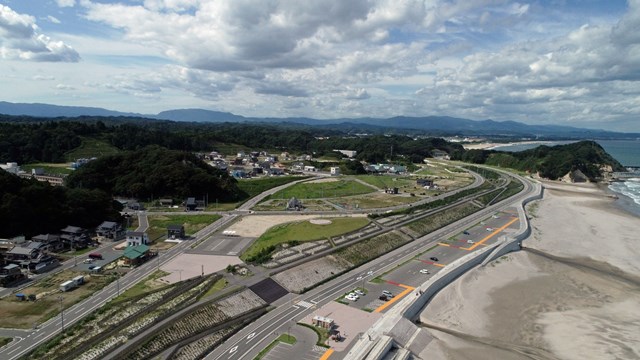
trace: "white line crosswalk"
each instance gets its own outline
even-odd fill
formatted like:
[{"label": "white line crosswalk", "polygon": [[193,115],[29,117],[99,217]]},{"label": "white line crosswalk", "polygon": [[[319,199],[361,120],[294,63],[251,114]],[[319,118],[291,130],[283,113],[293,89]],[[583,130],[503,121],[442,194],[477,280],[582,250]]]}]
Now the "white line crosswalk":
[{"label": "white line crosswalk", "polygon": [[305,308],[309,308],[313,306],[313,304],[306,301],[301,301],[297,303],[297,305]]}]

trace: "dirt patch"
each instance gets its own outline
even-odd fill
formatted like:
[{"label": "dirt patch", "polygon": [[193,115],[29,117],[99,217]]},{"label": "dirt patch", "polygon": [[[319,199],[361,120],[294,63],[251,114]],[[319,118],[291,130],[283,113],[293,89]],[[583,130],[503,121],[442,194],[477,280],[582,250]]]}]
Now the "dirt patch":
[{"label": "dirt patch", "polygon": [[332,223],[332,221],[331,220],[323,219],[312,219],[309,221],[311,224],[322,225],[328,225]]},{"label": "dirt patch", "polygon": [[159,268],[171,274],[158,279],[165,283],[173,283],[202,275],[203,271],[205,275],[217,272],[223,270],[229,265],[241,264],[242,262],[238,257],[232,256],[211,255],[197,254],[181,254],[168,263]]}]

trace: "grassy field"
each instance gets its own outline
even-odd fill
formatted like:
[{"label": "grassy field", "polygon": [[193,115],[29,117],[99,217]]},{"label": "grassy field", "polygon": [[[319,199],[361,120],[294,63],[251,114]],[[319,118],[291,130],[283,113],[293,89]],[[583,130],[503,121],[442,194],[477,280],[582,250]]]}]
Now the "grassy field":
[{"label": "grassy field", "polygon": [[0,348],[8,344],[9,343],[13,340],[13,338],[1,337],[0,338]]},{"label": "grassy field", "polygon": [[24,329],[31,328],[36,324],[40,324],[53,317],[59,314],[60,307],[67,308],[106,286],[106,285],[115,280],[115,276],[106,275],[96,276],[85,276],[85,284],[73,290],[63,293],[59,291],[59,285],[64,282],[83,273],[66,270],[42,279],[20,292],[26,295],[35,294],[37,298],[36,302],[24,301],[20,301],[14,296],[9,296],[0,300],[0,327],[7,328],[17,328]]},{"label": "grassy field", "polygon": [[265,177],[253,179],[242,179],[238,181],[238,187],[249,195],[249,198],[253,197],[269,189],[295,181],[300,180],[307,178],[308,177],[292,176],[271,176],[269,177]]},{"label": "grassy field", "polygon": [[378,175],[356,175],[354,177],[367,183],[377,187],[380,189],[397,187],[399,188],[404,187],[411,186],[415,185],[415,179],[411,177],[405,176]]},{"label": "grassy field", "polygon": [[142,294],[158,289],[168,285],[158,281],[158,279],[163,277],[169,275],[169,273],[161,270],[153,273],[147,277],[147,278],[128,289],[117,297],[115,300],[118,301],[125,301],[135,297]]},{"label": "grassy field", "polygon": [[375,192],[376,190],[353,180],[341,180],[336,181],[312,183],[304,183],[296,184],[286,189],[280,191],[271,196],[272,199],[287,199],[294,197],[301,199],[335,198],[340,197],[364,194]]},{"label": "grassy field", "polygon": [[192,235],[205,227],[221,218],[221,215],[207,215],[203,214],[199,215],[191,215],[177,214],[175,215],[149,215],[149,228],[147,231],[150,241],[152,242],[156,240],[161,239],[166,236],[167,230],[167,226],[171,224],[180,224],[184,226],[186,235]]},{"label": "grassy field", "polygon": [[74,170],[70,169],[67,163],[62,164],[52,163],[35,163],[33,164],[29,164],[21,165],[21,169],[25,171],[30,173],[33,168],[39,168],[43,169],[45,173],[49,174],[62,175],[66,175],[71,174]]},{"label": "grassy field", "polygon": [[75,161],[81,158],[86,158],[97,157],[114,154],[121,151],[112,145],[105,141],[96,139],[83,137],[81,145],[77,148],[73,150],[66,153],[65,156],[66,161],[71,162]]},{"label": "grassy field", "polygon": [[299,241],[301,242],[319,240],[352,232],[361,228],[369,224],[370,220],[362,217],[352,218],[331,218],[332,223],[327,225],[321,225],[313,224],[308,221],[303,221],[287,223],[275,226],[271,228],[261,236],[242,254],[241,259],[246,260],[256,255],[265,249],[292,241]]}]

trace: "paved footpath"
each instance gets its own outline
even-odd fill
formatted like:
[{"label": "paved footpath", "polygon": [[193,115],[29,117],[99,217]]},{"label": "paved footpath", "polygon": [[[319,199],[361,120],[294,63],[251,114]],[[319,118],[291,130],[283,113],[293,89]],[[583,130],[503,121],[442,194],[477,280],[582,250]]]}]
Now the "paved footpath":
[{"label": "paved footpath", "polygon": [[269,351],[263,358],[265,360],[318,360],[327,349],[325,348],[316,346],[317,336],[313,330],[299,325],[295,325],[291,327],[290,334],[296,338],[296,343],[292,345],[286,344],[281,342]]}]

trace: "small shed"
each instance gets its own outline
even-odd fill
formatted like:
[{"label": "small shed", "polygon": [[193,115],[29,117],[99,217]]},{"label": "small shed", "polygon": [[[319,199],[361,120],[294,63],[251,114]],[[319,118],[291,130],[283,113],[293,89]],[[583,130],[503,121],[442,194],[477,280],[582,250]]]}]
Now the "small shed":
[{"label": "small shed", "polygon": [[312,324],[317,327],[320,327],[325,329],[330,330],[335,326],[334,320],[333,319],[317,315],[312,318]]}]

